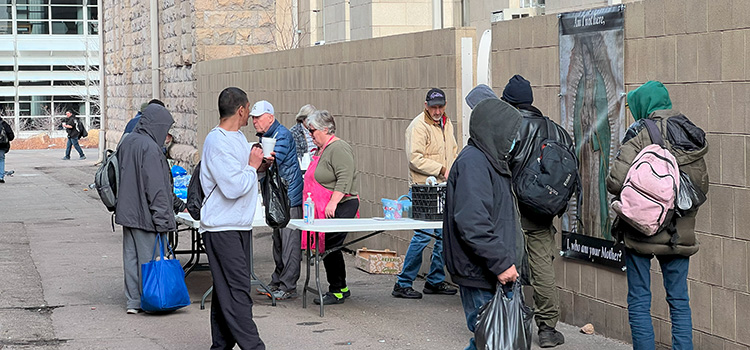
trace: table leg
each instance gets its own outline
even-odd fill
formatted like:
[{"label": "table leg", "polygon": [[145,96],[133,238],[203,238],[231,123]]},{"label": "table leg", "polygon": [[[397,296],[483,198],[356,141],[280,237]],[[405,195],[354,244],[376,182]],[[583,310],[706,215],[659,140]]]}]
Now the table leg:
[{"label": "table leg", "polygon": [[200,309],[203,310],[205,309],[205,301],[210,294],[211,294],[213,290],[213,286],[212,286],[203,294],[200,305]]},{"label": "table leg", "polygon": [[305,260],[306,270],[306,275],[303,290],[302,301],[303,299],[303,308],[307,308],[307,302],[306,298],[309,286],[310,274],[310,262],[312,258],[311,249],[310,250],[311,244],[311,236],[310,231],[306,231],[307,237],[306,262]]},{"label": "table leg", "polygon": [[320,268],[320,257],[319,250],[316,245],[315,256],[315,278],[316,286],[320,302],[320,317],[324,317],[324,309],[323,296],[322,289],[320,285],[320,274],[319,276]]}]

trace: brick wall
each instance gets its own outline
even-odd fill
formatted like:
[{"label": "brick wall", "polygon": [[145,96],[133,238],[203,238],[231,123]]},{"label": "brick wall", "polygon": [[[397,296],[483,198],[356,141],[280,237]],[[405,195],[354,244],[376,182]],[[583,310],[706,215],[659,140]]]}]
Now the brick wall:
[{"label": "brick wall", "polygon": [[[300,107],[310,102],[319,109],[328,109],[334,116],[337,127],[336,135],[354,146],[359,174],[361,202],[360,210],[363,217],[382,216],[381,198],[395,198],[408,192],[406,158],[404,153],[405,129],[413,118],[424,109],[425,93],[432,87],[441,87],[448,96],[447,113],[456,127],[456,134],[461,135],[456,121],[460,118],[460,37],[474,37],[474,29],[446,29],[327,45],[199,63],[197,67],[198,95],[198,141],[201,145],[204,137],[218,122],[217,99],[220,91],[229,86],[239,87],[248,93],[251,103],[265,98],[274,105],[277,119],[288,128],[294,125],[294,118]],[[370,248],[391,248],[404,255],[411,237],[411,232],[387,233],[363,243]],[[242,129],[249,140],[257,140],[252,124]],[[428,262],[430,254],[424,254]]]},{"label": "brick wall", "polygon": [[[750,217],[748,171],[750,124],[746,121],[750,105],[748,52],[750,36],[750,2],[742,0],[648,0],[626,4],[625,16],[625,84],[628,92],[648,80],[660,80],[667,85],[674,105],[708,133],[710,149],[707,159],[710,178],[709,200],[700,208],[696,227],[701,249],[691,260],[688,278],[696,349],[747,349],[750,344],[750,330],[746,326],[750,309],[748,244],[750,234],[745,231]],[[522,74],[533,83],[537,106],[554,119],[560,120],[558,34],[556,15],[493,24],[493,85],[498,92],[514,73]],[[555,265],[562,306],[562,320],[577,325],[593,323],[597,331],[607,336],[630,341],[626,306],[627,282],[624,273],[572,260],[557,259]],[[671,344],[671,326],[659,264],[654,263],[652,270],[652,316],[657,340],[663,348]]]}]

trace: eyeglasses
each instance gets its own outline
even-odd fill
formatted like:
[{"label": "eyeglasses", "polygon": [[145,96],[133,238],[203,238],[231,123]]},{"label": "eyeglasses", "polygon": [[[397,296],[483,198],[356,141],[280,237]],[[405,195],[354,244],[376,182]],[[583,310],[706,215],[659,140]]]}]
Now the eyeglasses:
[{"label": "eyeglasses", "polygon": [[313,128],[308,128],[308,132],[309,131],[311,135],[316,131],[318,130]]}]

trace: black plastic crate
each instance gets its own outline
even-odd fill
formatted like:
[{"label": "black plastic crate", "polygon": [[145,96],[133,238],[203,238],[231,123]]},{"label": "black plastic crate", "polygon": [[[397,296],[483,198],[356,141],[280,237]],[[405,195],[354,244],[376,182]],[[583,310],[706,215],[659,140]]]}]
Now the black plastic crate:
[{"label": "black plastic crate", "polygon": [[442,221],[443,219],[446,191],[447,186],[423,185],[412,185],[411,189],[412,203],[412,218],[433,221]]}]

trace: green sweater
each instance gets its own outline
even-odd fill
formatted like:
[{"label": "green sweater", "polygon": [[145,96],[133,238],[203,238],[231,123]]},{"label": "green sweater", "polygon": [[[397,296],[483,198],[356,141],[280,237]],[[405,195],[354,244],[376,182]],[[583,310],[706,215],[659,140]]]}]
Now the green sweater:
[{"label": "green sweater", "polygon": [[336,140],[328,145],[321,154],[319,162],[314,174],[315,180],[328,190],[341,192],[347,195],[341,202],[354,198],[358,195],[358,186],[356,166],[356,161],[352,147],[343,140]]}]

